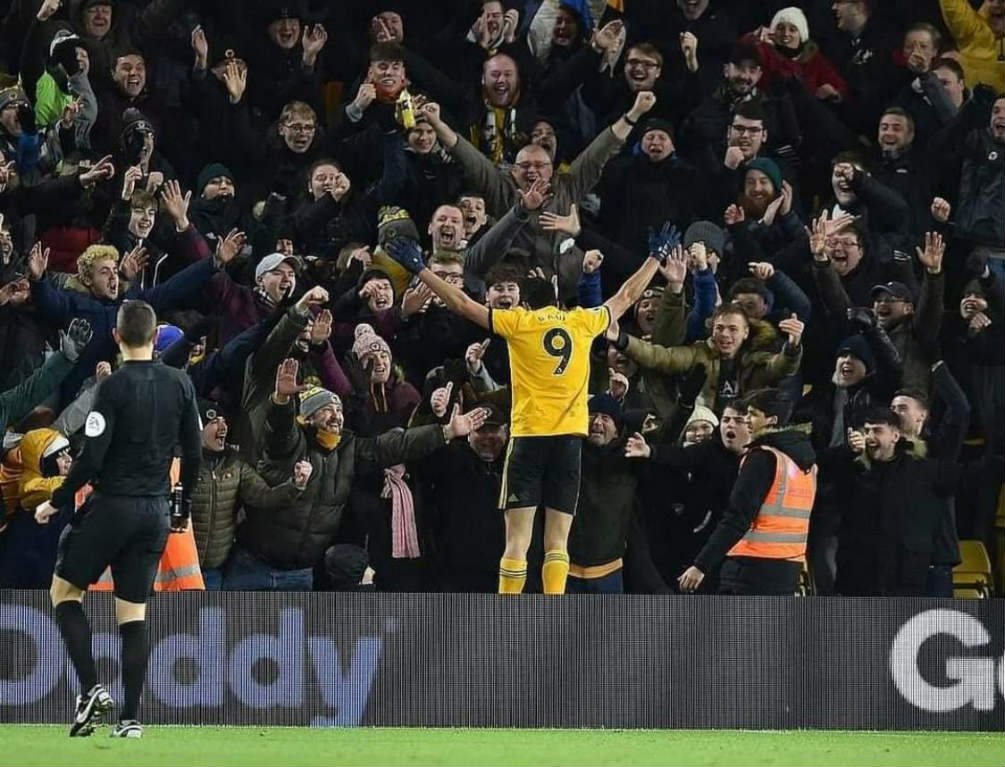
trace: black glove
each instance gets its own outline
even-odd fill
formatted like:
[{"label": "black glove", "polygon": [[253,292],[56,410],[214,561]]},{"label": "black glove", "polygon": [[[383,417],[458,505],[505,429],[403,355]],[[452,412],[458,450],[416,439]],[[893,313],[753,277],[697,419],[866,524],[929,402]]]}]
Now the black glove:
[{"label": "black glove", "polygon": [[76,318],[70,324],[67,331],[60,331],[60,349],[70,362],[76,362],[82,351],[93,337],[93,332],[89,322],[81,318]]},{"label": "black glove", "polygon": [[870,309],[865,307],[850,307],[847,311],[847,317],[850,328],[853,333],[865,333],[875,327],[876,319],[874,312]]},{"label": "black glove", "polygon": [[681,382],[678,387],[680,404],[693,408],[696,399],[704,387],[707,377],[707,372],[704,364],[698,364],[691,370]]}]

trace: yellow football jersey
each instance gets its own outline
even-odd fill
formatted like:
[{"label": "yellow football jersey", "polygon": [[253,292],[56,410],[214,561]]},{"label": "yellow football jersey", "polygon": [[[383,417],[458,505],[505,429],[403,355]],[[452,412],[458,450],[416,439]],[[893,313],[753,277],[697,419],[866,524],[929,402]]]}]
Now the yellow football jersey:
[{"label": "yellow football jersey", "polygon": [[490,330],[508,341],[512,396],[511,435],[518,436],[586,435],[588,431],[588,386],[591,343],[596,336],[606,331],[610,321],[609,309],[603,306],[591,309],[578,308],[566,311],[551,307],[535,310],[522,309],[492,310],[490,314]]}]

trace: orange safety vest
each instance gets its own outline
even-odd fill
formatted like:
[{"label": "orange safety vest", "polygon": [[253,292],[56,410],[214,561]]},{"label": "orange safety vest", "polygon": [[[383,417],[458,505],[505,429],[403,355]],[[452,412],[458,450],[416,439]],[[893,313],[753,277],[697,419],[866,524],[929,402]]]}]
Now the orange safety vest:
[{"label": "orange safety vest", "polygon": [[[169,534],[165,549],[161,557],[153,589],[158,592],[164,591],[205,590],[191,521],[185,533],[173,533]],[[106,568],[97,582],[88,587],[93,591],[114,591],[114,585],[109,568]],[[181,472],[178,459],[173,459],[170,471],[172,484],[176,483]],[[78,491],[75,500],[78,507],[82,504],[92,489],[87,485]]]},{"label": "orange safety vest", "polygon": [[787,454],[769,447],[763,446],[776,456],[775,478],[751,527],[741,540],[731,548],[727,555],[805,562],[810,517],[816,493],[817,465],[805,473]]}]

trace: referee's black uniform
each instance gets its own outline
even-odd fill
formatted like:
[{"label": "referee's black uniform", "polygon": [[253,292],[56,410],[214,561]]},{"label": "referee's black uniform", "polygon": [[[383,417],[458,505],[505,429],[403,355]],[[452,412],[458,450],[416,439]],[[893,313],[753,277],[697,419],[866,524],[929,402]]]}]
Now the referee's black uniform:
[{"label": "referee's black uniform", "polygon": [[194,388],[187,374],[156,361],[128,361],[101,384],[85,425],[86,444],[61,487],[53,494],[52,504],[57,507],[72,504],[75,492],[90,480],[94,490],[86,505],[61,536],[55,574],[82,590],[97,581],[106,566],[111,566],[116,597],[129,602],[144,603],[150,593],[169,532],[170,465],[178,444],[182,450],[181,476],[186,502],[197,478],[201,452],[201,436]]}]

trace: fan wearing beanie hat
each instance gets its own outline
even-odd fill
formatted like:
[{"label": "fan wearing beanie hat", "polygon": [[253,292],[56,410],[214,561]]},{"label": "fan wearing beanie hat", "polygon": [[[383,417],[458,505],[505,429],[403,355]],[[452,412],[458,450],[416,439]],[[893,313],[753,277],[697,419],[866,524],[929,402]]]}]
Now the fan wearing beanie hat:
[{"label": "fan wearing beanie hat", "polygon": [[838,347],[835,363],[835,369],[832,381],[838,388],[845,389],[855,386],[876,370],[876,358],[867,340],[861,335],[853,335],[844,340]]},{"label": "fan wearing beanie hat", "polygon": [[848,89],[845,81],[811,38],[806,14],[799,7],[791,6],[779,10],[772,19],[770,25],[746,36],[742,41],[756,43],[764,74],[761,86],[767,90],[777,81],[799,81],[808,93],[822,100],[840,102],[847,97]]},{"label": "fan wearing beanie hat", "polygon": [[757,157],[746,164],[743,169],[743,186],[740,198],[740,204],[748,220],[762,220],[770,204],[782,193],[782,174],[777,164],[772,159]]},{"label": "fan wearing beanie hat", "polygon": [[202,168],[197,177],[196,190],[201,198],[208,200],[223,198],[233,198],[236,193],[235,176],[229,168],[221,163],[216,162],[208,164]]},{"label": "fan wearing beanie hat", "polygon": [[[623,422],[623,412],[620,403],[609,394],[605,392],[592,396],[587,404],[590,416],[588,442],[596,446],[602,446],[607,444],[617,437]],[[606,416],[600,419],[596,416]]]},{"label": "fan wearing beanie hat", "polygon": [[368,427],[352,422],[360,433],[406,426],[412,412],[421,399],[417,390],[409,383],[400,379],[401,375],[395,375],[392,352],[387,342],[377,334],[371,324],[359,323],[354,332],[354,341],[351,350],[366,375],[366,385],[368,392],[365,411],[353,415],[368,422]]},{"label": "fan wearing beanie hat", "polygon": [[711,438],[719,424],[719,420],[711,409],[702,405],[696,405],[686,423],[683,434],[683,447],[699,444]]}]

